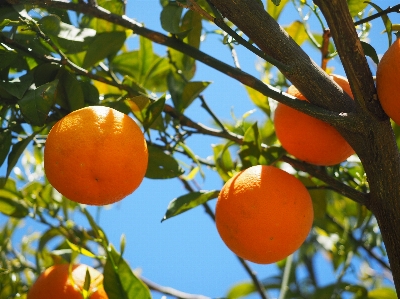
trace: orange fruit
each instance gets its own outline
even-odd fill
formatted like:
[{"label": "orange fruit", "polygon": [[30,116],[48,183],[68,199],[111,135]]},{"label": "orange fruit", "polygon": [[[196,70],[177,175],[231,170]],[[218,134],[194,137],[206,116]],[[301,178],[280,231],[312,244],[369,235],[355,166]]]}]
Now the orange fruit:
[{"label": "orange fruit", "polygon": [[112,108],[101,106],[92,106],[73,111],[56,123],[50,131],[47,138],[44,151],[44,167],[47,178],[54,188],[69,199],[80,203],[92,205],[105,205],[119,201],[136,190],[141,183],[147,170],[148,158],[148,152],[145,138],[140,128],[131,117]]},{"label": "orange fruit", "polygon": [[376,87],[379,100],[383,109],[390,118],[398,125],[400,125],[400,85],[399,83],[400,79],[399,75],[400,63],[400,39],[398,38],[383,55],[377,67],[376,80]]},{"label": "orange fruit", "polygon": [[221,191],[217,201],[215,214],[217,231],[229,249],[242,258],[255,263],[264,264],[276,262],[288,256],[297,250],[309,234],[313,220],[313,208],[311,198],[305,186],[296,178],[290,174],[278,168],[272,166],[258,165],[239,172],[226,182]]},{"label": "orange fruit", "polygon": [[[342,162],[354,153],[354,150],[335,128],[329,124],[280,103],[279,102],[275,112],[274,122],[276,134],[283,148],[290,154],[301,160],[305,161],[312,164],[326,166],[334,165]],[[347,79],[338,75],[333,75],[332,78],[345,92],[353,98],[353,96]],[[296,97],[301,100],[307,100],[294,86],[290,86],[287,93]]]},{"label": "orange fruit", "polygon": [[69,269],[70,265],[68,264],[58,264],[50,267],[43,272],[32,286],[28,292],[27,299],[84,299],[82,293],[86,275],[86,271],[88,270],[90,274],[91,282],[89,290],[90,299],[109,299],[103,287],[103,274],[88,265],[78,264],[72,265],[71,274]]}]

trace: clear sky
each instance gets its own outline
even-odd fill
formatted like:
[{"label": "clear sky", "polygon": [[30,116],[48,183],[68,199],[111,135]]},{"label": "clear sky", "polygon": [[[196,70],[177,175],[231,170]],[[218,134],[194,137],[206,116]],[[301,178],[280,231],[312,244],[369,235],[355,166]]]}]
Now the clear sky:
[{"label": "clear sky", "polygon": [[[201,294],[212,297],[223,297],[231,285],[249,278],[233,254],[228,250],[219,237],[212,221],[201,206],[184,214],[161,223],[162,218],[170,201],[174,198],[187,193],[178,179],[164,180],[156,180],[144,179],[142,185],[131,195],[120,202],[101,212],[100,224],[106,232],[110,240],[118,249],[121,234],[125,234],[127,243],[124,256],[133,269],[140,268],[143,277],[164,286],[168,286],[190,293]],[[244,87],[232,79],[198,62],[198,70],[194,79],[214,82],[204,92],[205,99],[214,111],[223,119],[230,119],[232,109],[237,117],[254,108],[247,96]],[[129,0],[127,8],[127,15],[141,22],[151,29],[162,31],[159,21],[161,6],[158,0]],[[209,36],[205,43],[201,45],[201,50],[232,65],[229,48],[216,41],[219,37]],[[204,157],[212,154],[211,144],[220,142],[219,138],[199,136],[188,143],[196,153]],[[371,35],[372,43],[380,55],[387,49],[387,36],[381,33],[384,28],[381,20],[377,19],[373,24]],[[220,179],[214,172],[205,170],[207,179],[195,178],[200,188],[206,190],[219,189],[223,186]],[[257,60],[255,56],[246,52],[243,48],[237,47],[240,64],[244,70],[258,76],[254,66]],[[199,102],[195,101],[187,113],[195,120],[210,125],[210,118],[202,111]],[[259,265],[251,264],[259,278],[271,277],[277,273],[274,265]],[[329,269],[317,265],[317,273],[323,283],[335,281],[335,274]],[[286,11],[281,23],[288,24],[299,17],[295,11]],[[383,8],[399,3],[393,0],[374,1]],[[41,227],[29,221],[27,221],[24,229],[31,231]],[[328,65],[337,67],[335,73],[343,74],[337,58]],[[307,47],[308,52],[317,61],[321,60],[318,52]],[[155,50],[161,55],[165,55],[165,47],[154,45]],[[393,23],[400,23],[398,14],[390,14]],[[262,113],[254,113],[252,120],[261,119]],[[74,218],[79,224],[87,225],[81,218]],[[0,177],[6,173],[4,165],[0,170]],[[0,214],[0,226],[6,218]],[[154,298],[163,298],[161,294],[154,293]],[[130,44],[133,48],[136,44],[134,37]],[[90,208],[95,216],[97,208]],[[210,203],[214,208],[215,200]]]}]

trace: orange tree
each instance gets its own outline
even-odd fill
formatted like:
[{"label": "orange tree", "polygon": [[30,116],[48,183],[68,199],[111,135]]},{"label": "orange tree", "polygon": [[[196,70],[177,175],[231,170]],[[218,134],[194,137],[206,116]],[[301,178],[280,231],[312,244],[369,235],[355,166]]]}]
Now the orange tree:
[{"label": "orange tree", "polygon": [[[270,298],[271,291],[280,290],[280,298],[397,298],[393,287],[385,287],[384,277],[392,278],[395,290],[400,293],[400,162],[396,140],[399,130],[381,109],[368,59],[379,63],[373,41],[367,43],[372,21],[383,21],[390,45],[396,28],[391,21],[391,13],[399,11],[399,5],[383,9],[374,3],[355,0],[292,0],[194,0],[160,1],[162,8],[160,19],[164,32],[156,32],[125,15],[125,2],[117,0],[8,0],[0,2],[0,122],[0,162],[6,170],[0,182],[0,212],[8,217],[0,234],[0,299],[24,297],[36,278],[53,263],[72,262],[80,255],[92,258],[104,274],[104,288],[110,298],[150,298],[150,289],[178,298],[195,298],[191,295],[168,288],[162,288],[136,275],[122,256],[126,246],[123,240],[118,250],[109,242],[106,234],[85,207],[60,196],[46,180],[31,175],[26,181],[22,173],[11,175],[22,155],[30,155],[31,167],[40,174],[45,137],[55,122],[70,112],[89,105],[106,105],[131,115],[140,123],[148,143],[149,161],[146,178],[181,180],[188,193],[173,200],[166,210],[165,220],[202,205],[210,216],[215,217],[209,201],[218,197],[218,190],[197,190],[193,179],[197,174],[204,176],[203,167],[216,172],[224,183],[236,173],[253,165],[266,164],[288,169],[303,182],[312,196],[315,216],[312,232],[296,254],[278,263],[280,277],[260,279],[245,260],[238,258],[251,279],[251,284],[234,286],[227,297],[236,298],[256,293],[263,298]],[[273,119],[276,101],[330,124],[342,135],[356,153],[343,163],[328,167],[312,165],[295,158],[282,148],[274,132]],[[250,123],[244,118],[235,123],[222,121],[207,104],[204,94],[209,82],[193,81],[198,61],[223,73],[245,86],[251,100],[264,114],[260,122]],[[233,53],[233,65],[227,64],[200,50],[203,36],[217,33]],[[46,229],[39,232],[37,247],[25,242],[19,251],[13,234],[24,217],[45,225]],[[319,251],[328,254],[327,264],[338,270],[337,282],[327,286],[320,286],[315,276],[314,257]],[[261,79],[240,70],[235,50],[239,46],[260,57]],[[213,136],[219,143],[213,147],[213,159],[205,159],[188,146],[187,141],[197,134]],[[329,77],[327,62],[338,56],[350,85],[354,100]],[[187,115],[187,109],[197,97],[213,122],[212,128]],[[292,6],[300,13],[290,25],[283,27],[278,23],[282,8]],[[364,268],[349,283],[344,276],[352,270],[352,260],[356,255],[364,261]],[[316,64],[302,48],[307,40],[321,52],[321,63]],[[68,216],[74,213],[87,217],[89,227],[77,226]],[[284,92],[290,84],[294,85],[308,101],[301,101]],[[130,50],[126,42],[132,36],[139,39],[139,49]],[[185,156],[189,162],[185,176],[176,156]],[[166,54],[161,56],[153,52],[152,43],[164,45]],[[51,241],[60,236],[62,243],[51,248]],[[298,276],[297,267],[303,267],[306,278]],[[396,84],[398,74],[394,72],[388,76]],[[308,22],[311,17],[318,20],[317,25]],[[90,274],[83,285],[90,286]]]}]

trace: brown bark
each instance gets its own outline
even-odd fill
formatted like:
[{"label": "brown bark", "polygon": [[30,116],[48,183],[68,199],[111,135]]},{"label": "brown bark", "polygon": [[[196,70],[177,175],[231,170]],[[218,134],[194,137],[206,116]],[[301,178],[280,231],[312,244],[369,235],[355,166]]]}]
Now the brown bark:
[{"label": "brown bark", "polygon": [[328,80],[322,70],[305,54],[273,19],[263,10],[259,10],[257,0],[209,0],[212,4],[250,38],[254,41],[257,46],[269,55],[287,65],[290,71],[282,73],[313,103],[333,111],[352,111],[348,115],[353,126],[347,129],[342,126],[336,126],[353,147],[359,156],[366,171],[370,188],[370,195],[369,200],[366,204],[374,214],[378,221],[391,266],[397,293],[400,294],[400,161],[398,150],[390,123],[387,117],[383,112],[378,102],[372,77],[345,0],[316,0],[315,2],[320,8],[327,20],[339,54],[348,77],[355,97],[355,105],[350,104],[348,99],[332,82]]}]

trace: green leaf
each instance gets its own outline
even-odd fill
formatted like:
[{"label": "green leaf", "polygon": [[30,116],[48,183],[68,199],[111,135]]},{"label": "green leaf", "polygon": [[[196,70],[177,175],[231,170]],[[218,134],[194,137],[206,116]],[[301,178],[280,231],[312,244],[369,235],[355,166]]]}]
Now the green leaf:
[{"label": "green leaf", "polygon": [[0,166],[3,165],[3,164],[6,159],[11,147],[12,143],[12,139],[11,130],[3,130],[5,131],[0,131]]},{"label": "green leaf", "polygon": [[191,10],[188,10],[185,14],[183,18],[182,17],[181,31],[185,32],[189,32],[183,40],[186,43],[192,46],[193,47],[198,49],[200,45],[200,41],[202,32],[202,19],[200,14],[195,12]]},{"label": "green leaf", "polygon": [[375,49],[369,44],[363,41],[361,41],[361,44],[363,48],[365,55],[370,57],[374,62],[374,63],[379,64],[379,59]]},{"label": "green leaf", "polygon": [[174,34],[178,34],[181,33],[180,22],[183,9],[182,7],[175,5],[171,4],[164,7],[161,13],[160,18],[162,28],[166,31]]},{"label": "green leaf", "polygon": [[30,90],[24,95],[22,99],[18,101],[21,111],[26,121],[33,125],[38,126],[42,126],[44,125],[52,106],[55,101],[55,94],[56,90],[59,80],[54,80],[54,81],[44,84],[40,86],[34,90]]},{"label": "green leaf", "polygon": [[[270,0],[272,1],[267,1],[267,12],[276,20],[278,19],[283,9],[289,0]],[[277,3],[279,4],[276,4]]]},{"label": "green leaf", "polygon": [[90,225],[96,238],[96,239],[100,239],[100,240],[103,244],[104,245],[108,246],[109,243],[106,235],[102,229],[98,226],[96,222],[91,215],[87,210],[88,209],[82,209],[83,214],[84,214],[89,222]]},{"label": "green leaf", "polygon": [[[392,24],[389,18],[386,14],[382,14],[381,17],[382,20],[386,29],[386,32],[388,36],[389,47],[391,46],[392,42]],[[367,4],[369,4],[375,8],[378,12],[382,12],[383,10],[376,4],[372,2],[366,1],[364,2]]]},{"label": "green leaf", "polygon": [[281,158],[286,152],[282,147],[272,146],[270,146],[270,147],[262,149],[260,158],[259,163],[265,165],[269,165],[273,164]]},{"label": "green leaf", "polygon": [[368,299],[397,299],[397,296],[395,290],[391,288],[381,288],[373,290],[372,290],[368,292]]},{"label": "green leaf", "polygon": [[197,165],[201,175],[203,179],[205,179],[205,175],[202,169],[200,162],[197,158],[193,151],[185,144],[183,142],[179,142],[179,145]]},{"label": "green leaf", "polygon": [[258,165],[259,163],[259,159],[261,151],[261,137],[258,129],[257,122],[256,122],[247,129],[244,135],[243,139],[243,143],[240,147],[239,155],[241,159],[243,166],[242,168],[247,168],[251,166]]},{"label": "green leaf", "polygon": [[143,125],[146,131],[150,128],[150,127],[161,114],[164,108],[165,103],[166,99],[165,98],[165,94],[158,99],[150,104],[146,111],[144,120]]},{"label": "green leaf", "polygon": [[298,45],[302,45],[308,38],[308,35],[306,31],[303,23],[299,21],[295,21],[288,26],[284,27],[284,28],[286,31]]},{"label": "green leaf", "polygon": [[78,28],[72,25],[62,22],[59,16],[51,14],[51,15],[45,16],[38,21],[39,25],[41,29],[44,33],[52,38],[52,39],[65,54],[72,54],[81,52],[87,49],[88,46],[92,43],[94,38],[96,35],[96,30],[89,28]]},{"label": "green leaf", "polygon": [[[193,82],[189,82],[184,86],[182,94],[182,108],[184,109],[188,108],[191,103],[200,95],[200,93],[204,91],[211,82],[191,81]],[[180,111],[183,112],[183,111],[184,110]]]},{"label": "green leaf", "polygon": [[153,146],[148,146],[149,158],[148,168],[145,177],[152,179],[168,179],[177,177],[183,174],[185,172],[181,168],[178,163],[171,155],[167,154],[161,149],[157,147]]},{"label": "green leaf", "polygon": [[225,183],[227,181],[232,177],[234,168],[235,167],[231,157],[231,155],[229,151],[229,147],[235,145],[235,143],[231,141],[229,141],[225,144],[223,144],[213,145],[214,159],[216,166],[218,174],[219,174]]},{"label": "green leaf", "polygon": [[81,254],[91,258],[95,258],[97,256],[93,254],[93,253],[86,249],[73,243],[67,239],[66,240],[66,241],[68,245],[73,251]]},{"label": "green leaf", "polygon": [[232,299],[241,298],[249,295],[253,293],[257,290],[253,283],[251,282],[246,282],[248,281],[244,282],[240,282],[236,284],[231,288],[229,289],[227,294],[226,297]]},{"label": "green leaf", "polygon": [[3,186],[0,190],[0,212],[8,216],[16,218],[23,218],[29,214],[29,210],[28,206],[22,196],[20,192],[18,192],[15,181],[10,179],[7,180],[2,178]]},{"label": "green leaf", "polygon": [[107,253],[108,257],[104,269],[104,288],[109,298],[110,299],[151,299],[151,295],[147,286],[138,278],[135,275],[127,263],[115,249],[111,244],[108,248]]},{"label": "green leaf", "polygon": [[66,70],[62,68],[59,75],[60,82],[59,87],[64,96],[65,95],[69,110],[72,111],[77,110],[85,106],[85,100],[83,91],[80,83],[76,78],[76,77]]},{"label": "green leaf", "polygon": [[82,66],[84,68],[88,68],[93,66],[104,59],[109,57],[115,54],[120,50],[124,43],[126,39],[126,32],[117,31],[115,32],[105,32],[97,34],[91,43],[86,53]]},{"label": "green leaf", "polygon": [[24,139],[23,139],[12,146],[12,149],[8,157],[8,164],[7,168],[6,179],[8,178],[12,170],[17,163],[19,159],[23,152],[30,142],[31,142],[38,132],[34,132],[29,136]]},{"label": "green leaf", "polygon": [[168,205],[166,213],[162,220],[163,221],[170,218],[178,215],[196,207],[203,204],[209,200],[217,198],[220,192],[216,190],[211,191],[204,191],[192,192],[174,199]]},{"label": "green leaf", "polygon": [[42,252],[44,249],[47,243],[53,239],[58,236],[62,236],[62,234],[58,227],[51,227],[51,228],[44,232],[40,238],[39,241],[38,248],[38,252]]},{"label": "green leaf", "polygon": [[353,17],[363,11],[368,4],[368,3],[365,2],[365,0],[347,0],[347,2],[351,16]]},{"label": "green leaf", "polygon": [[245,86],[247,92],[252,102],[258,107],[266,114],[269,116],[270,116],[271,112],[270,106],[269,104],[268,97],[267,97],[256,90],[251,88],[252,87]]},{"label": "green leaf", "polygon": [[18,78],[16,78],[10,81],[4,81],[0,80],[0,86],[7,90],[8,93],[14,96],[18,99],[22,99],[22,98],[28,89],[32,84],[33,80],[32,74],[30,72]]}]

